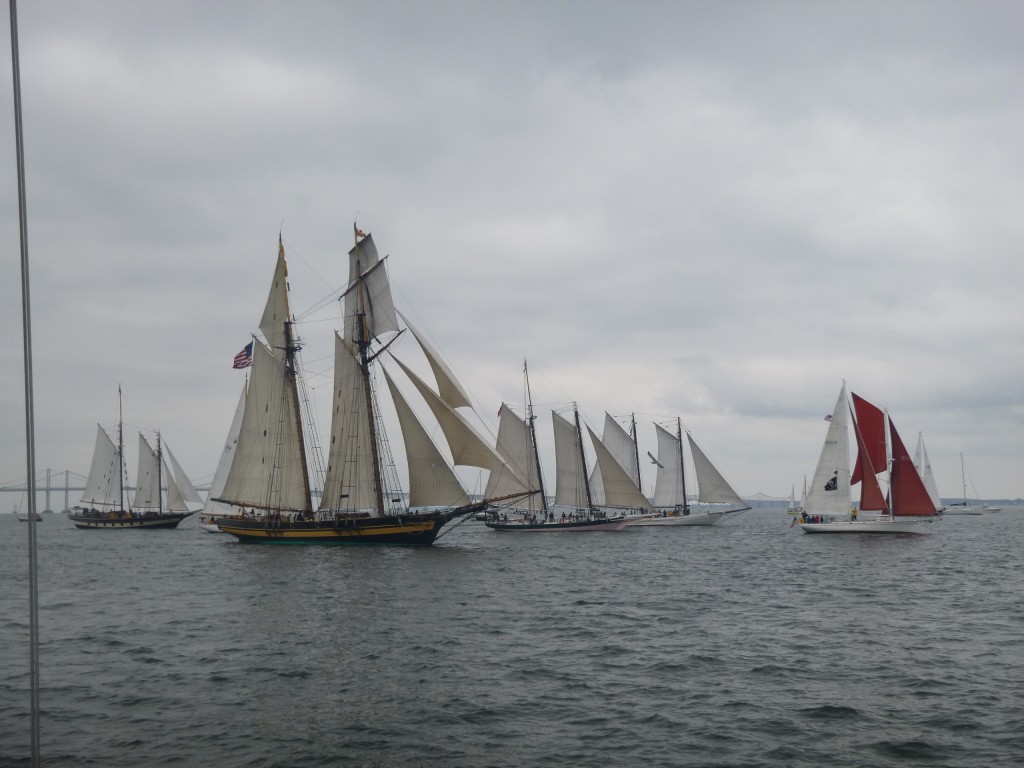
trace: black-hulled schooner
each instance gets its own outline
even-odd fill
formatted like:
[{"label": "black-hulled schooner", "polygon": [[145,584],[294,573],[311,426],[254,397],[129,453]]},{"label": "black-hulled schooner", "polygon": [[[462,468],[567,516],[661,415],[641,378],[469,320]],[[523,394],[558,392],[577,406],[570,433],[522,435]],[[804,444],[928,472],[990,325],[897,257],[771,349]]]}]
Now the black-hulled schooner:
[{"label": "black-hulled schooner", "polygon": [[134,496],[130,504],[126,504],[127,486],[125,476],[122,417],[119,412],[116,444],[102,427],[97,424],[97,435],[89,474],[80,504],[71,510],[70,518],[77,528],[111,530],[162,528],[174,528],[203,504],[201,498],[157,432],[154,449],[143,435],[139,433],[138,469]]},{"label": "black-hulled schooner", "polygon": [[[320,503],[314,507],[299,391],[298,346],[288,301],[287,268],[281,243],[268,301],[259,326],[266,342],[254,337],[252,371],[234,458],[219,501],[242,509],[243,516],[216,518],[219,529],[247,543],[357,543],[432,544],[445,523],[487,507],[489,499],[471,500],[449,464],[382,363],[385,356],[396,364],[425,400],[445,436],[453,464],[477,467],[505,475],[512,497],[533,492],[500,457],[457,409],[471,406],[469,398],[439,354],[402,318],[429,362],[437,384],[436,391],[393,355],[390,346],[404,332],[392,299],[385,259],[379,258],[372,236],[355,229],[355,245],[349,252],[349,281],[340,298],[344,315],[342,332],[335,332],[335,362],[331,429]],[[378,390],[377,369],[383,374],[402,433],[408,464],[408,486],[403,490],[381,418],[382,392]]]}]

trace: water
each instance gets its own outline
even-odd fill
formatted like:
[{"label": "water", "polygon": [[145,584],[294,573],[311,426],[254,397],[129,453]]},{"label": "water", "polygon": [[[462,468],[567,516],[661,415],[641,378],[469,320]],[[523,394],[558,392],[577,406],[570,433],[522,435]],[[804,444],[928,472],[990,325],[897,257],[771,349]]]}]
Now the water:
[{"label": "water", "polygon": [[[46,766],[247,766],[762,766],[944,766],[987,768],[1024,765],[1024,575],[1020,567],[1024,509],[986,516],[945,518],[923,537],[807,536],[792,528],[783,511],[752,511],[716,528],[634,528],[621,533],[515,535],[467,522],[429,549],[244,546],[186,523],[176,531],[78,532],[64,516],[50,515],[39,525],[42,751]],[[0,540],[0,767],[29,765],[27,525],[2,514]]]}]

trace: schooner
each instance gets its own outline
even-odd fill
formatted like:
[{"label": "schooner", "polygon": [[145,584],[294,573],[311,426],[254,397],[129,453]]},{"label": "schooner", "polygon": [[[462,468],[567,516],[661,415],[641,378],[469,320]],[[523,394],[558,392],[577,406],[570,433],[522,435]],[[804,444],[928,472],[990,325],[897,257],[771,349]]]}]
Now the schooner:
[{"label": "schooner", "polygon": [[[281,241],[271,289],[259,328],[265,340],[254,337],[252,369],[234,455],[223,488],[214,500],[241,509],[242,515],[215,518],[219,529],[244,542],[273,543],[391,543],[430,546],[448,521],[484,509],[493,499],[472,500],[383,362],[385,357],[396,364],[429,406],[450,448],[452,464],[479,467],[502,479],[503,498],[526,497],[535,491],[504,461],[458,409],[471,407],[469,397],[441,357],[394,307],[385,258],[380,258],[372,237],[354,226],[354,245],[349,252],[349,281],[340,298],[344,313],[341,332],[335,331],[335,355],[331,429],[320,503],[314,507],[299,391],[298,341],[289,307],[285,251]],[[376,371],[381,371],[400,427],[408,463],[408,488],[402,487],[381,416],[383,396]],[[437,381],[435,390],[392,353],[391,346],[407,328],[419,344]]]}]

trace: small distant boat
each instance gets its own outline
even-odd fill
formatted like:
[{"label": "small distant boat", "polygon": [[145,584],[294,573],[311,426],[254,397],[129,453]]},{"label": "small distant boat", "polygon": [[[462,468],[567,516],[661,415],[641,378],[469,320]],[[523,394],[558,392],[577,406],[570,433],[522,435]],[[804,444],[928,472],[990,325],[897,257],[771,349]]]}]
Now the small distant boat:
[{"label": "small distant boat", "polygon": [[967,490],[966,473],[963,455],[961,452],[961,462],[962,484],[963,494],[961,502],[955,502],[947,506],[944,511],[944,514],[951,515],[966,515],[979,516],[989,512],[996,512],[1001,510],[1001,507],[996,507],[988,505],[982,505],[979,503],[972,503],[968,501]]},{"label": "small distant boat", "polygon": [[702,507],[691,508],[686,491],[681,419],[676,417],[676,435],[655,423],[658,445],[657,471],[653,504],[656,514],[651,517],[643,517],[632,522],[632,526],[712,526],[733,515],[749,510],[748,506],[709,459],[690,434],[686,433],[697,483],[698,501]]},{"label": "small distant boat", "polygon": [[116,446],[101,426],[97,424],[97,437],[90,469],[81,505],[71,510],[70,517],[76,528],[111,530],[163,528],[175,528],[184,519],[196,512],[188,506],[201,504],[202,500],[157,432],[155,451],[143,435],[139,434],[138,470],[135,496],[131,505],[125,505],[125,481],[122,420],[119,414]]},{"label": "small distant boat", "polygon": [[[30,513],[27,511],[19,511],[15,508],[15,513],[19,521],[24,522],[28,522],[30,519]],[[43,519],[42,513],[37,511],[35,514],[35,518],[37,522],[41,522]]]},{"label": "small distant boat", "polygon": [[[802,532],[810,534],[856,533],[924,533],[927,523],[937,518],[934,505],[891,419],[887,422],[892,454],[890,469],[890,499],[883,496],[874,467],[886,465],[886,417],[885,412],[853,393],[856,418],[851,421],[859,450],[852,477],[850,471],[848,433],[851,413],[845,381],[833,412],[828,418],[829,426],[808,493],[806,509],[798,521]],[[851,484],[862,483],[859,511],[851,504]],[[881,512],[874,518],[860,518],[859,512]]]}]

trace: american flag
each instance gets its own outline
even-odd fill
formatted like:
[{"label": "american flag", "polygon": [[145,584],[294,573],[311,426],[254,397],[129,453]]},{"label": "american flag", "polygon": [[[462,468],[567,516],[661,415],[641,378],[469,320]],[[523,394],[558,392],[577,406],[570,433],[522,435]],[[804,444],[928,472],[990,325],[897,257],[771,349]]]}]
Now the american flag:
[{"label": "american flag", "polygon": [[240,352],[235,355],[233,362],[233,369],[243,369],[251,366],[253,361],[252,354],[253,346],[253,342],[249,342]]}]

